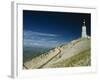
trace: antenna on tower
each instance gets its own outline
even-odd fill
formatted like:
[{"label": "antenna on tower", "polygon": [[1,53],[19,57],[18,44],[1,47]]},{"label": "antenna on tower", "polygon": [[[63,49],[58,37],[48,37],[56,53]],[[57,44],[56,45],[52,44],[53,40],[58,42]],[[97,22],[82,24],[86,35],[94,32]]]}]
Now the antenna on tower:
[{"label": "antenna on tower", "polygon": [[85,27],[85,19],[83,19],[83,24]]}]

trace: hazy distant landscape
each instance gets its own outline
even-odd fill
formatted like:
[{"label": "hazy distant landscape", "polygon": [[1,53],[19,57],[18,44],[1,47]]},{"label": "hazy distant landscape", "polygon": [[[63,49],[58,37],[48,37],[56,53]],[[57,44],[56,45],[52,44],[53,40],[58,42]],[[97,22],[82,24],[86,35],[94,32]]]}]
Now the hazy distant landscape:
[{"label": "hazy distant landscape", "polygon": [[36,57],[49,51],[51,48],[41,47],[24,47],[23,52],[24,53],[23,56],[23,62],[29,61],[33,59],[32,58]]}]

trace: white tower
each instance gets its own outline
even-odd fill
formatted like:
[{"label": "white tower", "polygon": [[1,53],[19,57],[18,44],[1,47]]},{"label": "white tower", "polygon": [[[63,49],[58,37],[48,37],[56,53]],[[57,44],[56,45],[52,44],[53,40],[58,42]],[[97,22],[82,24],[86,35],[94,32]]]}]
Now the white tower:
[{"label": "white tower", "polygon": [[82,32],[82,38],[87,38],[86,27],[85,22],[85,18],[83,21]]}]

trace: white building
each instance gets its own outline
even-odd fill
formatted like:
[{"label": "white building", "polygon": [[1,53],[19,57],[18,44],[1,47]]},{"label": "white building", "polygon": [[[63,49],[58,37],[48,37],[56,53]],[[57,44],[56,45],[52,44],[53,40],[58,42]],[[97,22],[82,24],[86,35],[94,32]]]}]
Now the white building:
[{"label": "white building", "polygon": [[87,34],[86,29],[85,20],[84,18],[82,28],[82,32],[81,37],[83,38],[87,38]]}]

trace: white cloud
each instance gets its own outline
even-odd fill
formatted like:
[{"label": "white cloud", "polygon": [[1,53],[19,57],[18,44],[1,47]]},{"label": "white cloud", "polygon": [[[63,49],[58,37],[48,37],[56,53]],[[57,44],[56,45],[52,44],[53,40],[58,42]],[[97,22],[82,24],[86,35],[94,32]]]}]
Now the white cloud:
[{"label": "white cloud", "polygon": [[38,36],[43,36],[52,37],[56,37],[57,35],[56,34],[44,33],[39,32],[27,31],[25,29],[24,33],[25,37],[26,35],[29,36],[33,35]]},{"label": "white cloud", "polygon": [[24,45],[27,46],[55,46],[59,44],[59,40],[58,42],[57,39],[58,35],[46,33],[36,32],[28,31],[24,31]]}]

